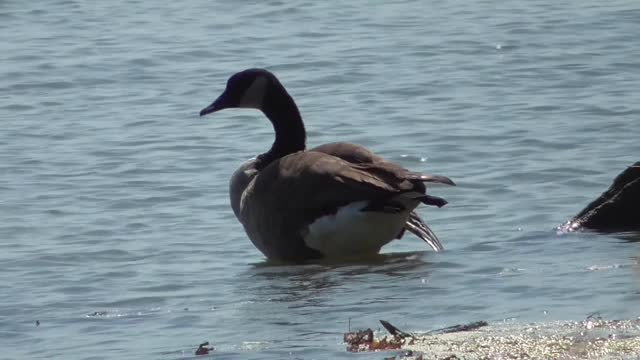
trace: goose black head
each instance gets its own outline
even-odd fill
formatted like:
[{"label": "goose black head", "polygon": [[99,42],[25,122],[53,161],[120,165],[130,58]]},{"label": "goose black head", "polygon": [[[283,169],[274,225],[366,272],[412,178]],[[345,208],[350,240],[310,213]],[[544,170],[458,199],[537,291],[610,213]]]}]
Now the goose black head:
[{"label": "goose black head", "polygon": [[291,153],[305,149],[306,133],[300,113],[293,99],[276,77],[269,71],[262,69],[248,69],[230,76],[224,91],[213,103],[200,111],[200,117],[227,108],[248,108],[260,110],[273,125],[275,132],[275,140],[270,150],[266,153],[259,156],[259,163],[255,165],[257,169],[262,169],[272,161]]},{"label": "goose black head", "polygon": [[200,117],[227,108],[250,108],[263,110],[263,106],[265,97],[270,88],[275,85],[281,87],[280,84],[273,74],[266,70],[262,69],[248,69],[232,75],[228,80],[226,87],[223,93],[212,103],[200,112]]}]

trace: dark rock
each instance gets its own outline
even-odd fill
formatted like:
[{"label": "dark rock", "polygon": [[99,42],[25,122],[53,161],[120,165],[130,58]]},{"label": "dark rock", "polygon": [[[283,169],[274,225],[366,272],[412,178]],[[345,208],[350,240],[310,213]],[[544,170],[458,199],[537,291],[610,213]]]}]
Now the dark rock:
[{"label": "dark rock", "polygon": [[569,232],[586,229],[602,232],[613,232],[640,231],[640,162],[636,162],[635,164],[629,167],[616,177],[608,190],[595,200],[588,205],[572,219],[560,227],[560,231]]}]

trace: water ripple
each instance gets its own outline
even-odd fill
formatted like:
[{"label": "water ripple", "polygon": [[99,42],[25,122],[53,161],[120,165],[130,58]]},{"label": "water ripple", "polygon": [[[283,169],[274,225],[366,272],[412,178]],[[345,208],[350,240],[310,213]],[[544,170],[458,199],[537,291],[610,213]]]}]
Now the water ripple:
[{"label": "water ripple", "polygon": [[[427,12],[415,0],[403,0],[372,7],[368,2],[294,4],[278,1],[240,5],[229,1],[174,3],[119,1],[102,4],[59,0],[46,4],[3,2],[0,25],[5,32],[0,110],[4,131],[0,133],[1,251],[0,294],[0,346],[7,358],[182,358],[191,356],[199,343],[209,339],[216,348],[216,356],[232,359],[297,358],[348,358],[340,339],[347,327],[374,327],[380,317],[409,330],[426,330],[476,320],[538,321],[543,310],[556,320],[579,320],[592,311],[602,311],[611,318],[633,317],[638,298],[636,241],[587,233],[558,235],[553,229],[598,195],[624,167],[638,160],[638,57],[638,9],[624,1],[599,6],[518,1],[497,7],[490,3],[444,2],[430,4]],[[458,187],[431,187],[429,191],[450,201],[445,208],[419,210],[447,248],[438,255],[427,250],[424,243],[410,235],[385,247],[383,255],[358,262],[284,266],[266,261],[247,239],[228,205],[228,178],[240,163],[266,150],[273,141],[272,127],[259,111],[229,111],[201,120],[197,112],[219,94],[229,74],[247,67],[266,67],[276,72],[296,100],[305,119],[310,146],[337,140],[358,142],[410,169],[451,176]]]}]

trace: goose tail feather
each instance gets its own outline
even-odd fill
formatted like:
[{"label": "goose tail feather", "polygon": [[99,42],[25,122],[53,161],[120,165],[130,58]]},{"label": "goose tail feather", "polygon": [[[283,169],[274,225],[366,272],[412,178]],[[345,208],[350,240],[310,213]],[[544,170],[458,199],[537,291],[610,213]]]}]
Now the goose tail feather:
[{"label": "goose tail feather", "polygon": [[444,250],[443,246],[435,234],[424,222],[417,213],[411,211],[409,218],[405,225],[405,229],[406,229],[424,241],[430,246],[437,252]]},{"label": "goose tail feather", "polygon": [[434,183],[438,183],[453,186],[457,185],[449,178],[445,176],[428,174],[414,173],[413,172],[408,174],[407,178],[410,180],[414,180],[424,182]]}]

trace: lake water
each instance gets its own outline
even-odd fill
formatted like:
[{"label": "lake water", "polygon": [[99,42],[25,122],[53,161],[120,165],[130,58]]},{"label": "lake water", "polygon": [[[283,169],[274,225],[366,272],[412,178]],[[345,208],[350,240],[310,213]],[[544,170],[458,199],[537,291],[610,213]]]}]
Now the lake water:
[{"label": "lake water", "polygon": [[[141,1],[60,1],[36,2],[0,1],[0,333],[0,359],[170,359],[191,358],[200,342],[209,341],[217,348],[213,358],[238,359],[381,359],[383,354],[347,354],[341,340],[350,320],[352,328],[378,327],[378,318],[410,331],[427,330],[477,320],[518,322],[583,319],[596,311],[606,318],[634,318],[640,315],[640,245],[609,236],[588,234],[558,235],[554,229],[607,188],[613,178],[640,155],[640,5],[634,1],[459,1],[329,2]],[[273,140],[272,128],[258,111],[228,110],[203,119],[197,113],[223,90],[228,75],[249,67],[265,67],[275,72],[296,100],[306,122],[310,147],[335,140],[357,142],[411,169],[451,176],[458,188],[434,187],[431,192],[450,201],[447,207],[419,209],[444,244],[446,252],[432,253],[420,239],[408,236],[385,247],[381,258],[348,264],[271,266],[251,244],[228,206],[227,180],[241,162],[267,149]]]}]

